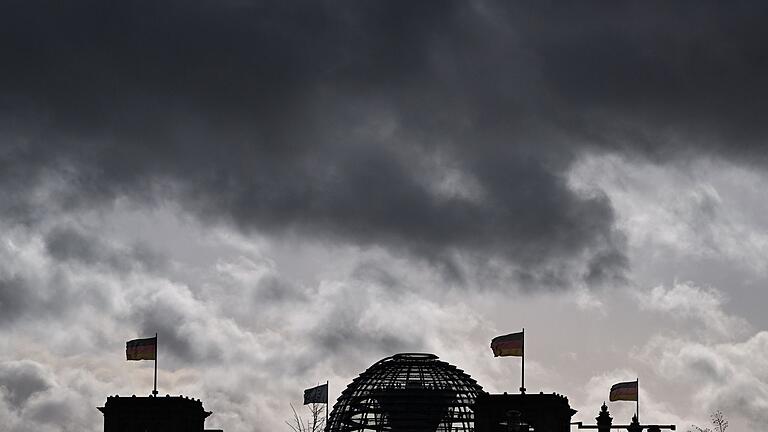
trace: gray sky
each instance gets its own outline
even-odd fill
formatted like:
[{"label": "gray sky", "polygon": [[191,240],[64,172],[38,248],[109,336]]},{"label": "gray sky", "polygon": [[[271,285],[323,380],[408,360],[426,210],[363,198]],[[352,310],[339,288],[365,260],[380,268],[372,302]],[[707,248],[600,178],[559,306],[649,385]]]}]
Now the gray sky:
[{"label": "gray sky", "polygon": [[[490,338],[526,327],[526,388],[568,395],[578,420],[592,422],[612,383],[640,377],[642,421],[704,425],[713,409],[722,409],[736,431],[762,431],[768,423],[768,292],[768,155],[764,114],[768,104],[767,7],[759,2],[579,2],[257,2],[232,0],[212,2],[165,1],[136,3],[13,1],[0,5],[0,298],[0,422],[13,431],[101,430],[101,414],[94,409],[110,395],[149,394],[153,362],[125,362],[124,341],[160,333],[159,392],[195,396],[216,413],[207,423],[231,432],[281,430],[305,389],[329,378],[333,400],[352,378],[380,358],[402,351],[431,351],[468,372],[489,392],[514,391],[519,387],[519,358],[492,358]],[[609,404],[616,422],[629,420],[633,403]]]}]

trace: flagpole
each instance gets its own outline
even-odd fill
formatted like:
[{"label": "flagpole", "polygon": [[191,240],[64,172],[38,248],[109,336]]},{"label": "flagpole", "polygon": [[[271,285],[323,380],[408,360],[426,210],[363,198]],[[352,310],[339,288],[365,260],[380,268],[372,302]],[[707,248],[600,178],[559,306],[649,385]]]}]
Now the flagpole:
[{"label": "flagpole", "polygon": [[639,381],[639,377],[636,377],[637,386],[637,390],[638,394],[637,393],[636,408],[636,415],[638,419],[638,424],[639,422]]},{"label": "flagpole", "polygon": [[521,385],[520,390],[521,394],[524,394],[526,390],[524,384],[524,370],[525,348],[525,338],[524,333],[525,331],[523,327],[522,331],[523,335],[523,347],[522,354],[521,375]]},{"label": "flagpole", "polygon": [[155,353],[154,376],[154,388],[152,393],[155,397],[158,393],[157,388],[157,351],[158,335],[156,332],[155,339]]},{"label": "flagpole", "polygon": [[326,408],[325,412],[326,418],[324,430],[325,428],[327,431],[328,425],[328,417],[329,397],[329,380],[327,380],[326,383]]}]

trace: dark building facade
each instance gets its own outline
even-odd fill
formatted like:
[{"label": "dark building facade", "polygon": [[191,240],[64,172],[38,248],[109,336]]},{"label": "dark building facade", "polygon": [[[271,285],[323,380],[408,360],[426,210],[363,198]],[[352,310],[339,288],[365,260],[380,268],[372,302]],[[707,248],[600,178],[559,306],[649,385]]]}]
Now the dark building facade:
[{"label": "dark building facade", "polygon": [[640,424],[636,413],[629,424],[617,425],[612,424],[612,418],[605,403],[604,402],[596,419],[596,425],[585,425],[581,422],[572,423],[573,425],[578,427],[578,429],[586,429],[597,430],[597,432],[610,432],[617,429],[621,430],[625,430],[629,432],[660,432],[663,430],[676,430],[676,425],[668,425],[648,424],[644,425]]},{"label": "dark building facade", "polygon": [[475,432],[527,432],[531,430],[538,432],[569,432],[572,417],[577,411],[570,408],[567,397],[555,394],[492,394],[484,393],[479,395],[474,406],[475,420]]},{"label": "dark building facade", "polygon": [[635,417],[630,424],[613,425],[607,406],[603,405],[594,426],[571,421],[577,411],[571,408],[567,397],[555,393],[549,394],[487,394],[478,383],[462,370],[440,360],[434,354],[404,353],[382,359],[355,378],[340,395],[331,413],[325,432],[570,432],[573,427],[604,432],[619,430],[634,432],[659,432],[664,429],[675,430],[675,425],[641,425]]},{"label": "dark building facade", "polygon": [[570,432],[571,417],[577,412],[570,408],[567,397],[554,394],[488,394],[467,374],[454,366],[440,360],[434,354],[404,353],[385,358],[371,366],[359,376],[343,391],[335,405],[325,432],[564,432]]},{"label": "dark building facade", "polygon": [[129,397],[109,396],[104,406],[97,408],[104,414],[104,432],[205,432],[204,421],[213,412],[205,411],[201,401],[181,396],[175,397],[168,396],[162,397]]}]

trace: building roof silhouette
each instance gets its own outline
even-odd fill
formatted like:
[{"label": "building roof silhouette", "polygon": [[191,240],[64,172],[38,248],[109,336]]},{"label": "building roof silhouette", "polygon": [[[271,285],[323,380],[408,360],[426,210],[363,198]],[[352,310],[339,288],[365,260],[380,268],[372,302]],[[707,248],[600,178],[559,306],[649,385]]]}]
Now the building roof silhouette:
[{"label": "building roof silhouette", "polygon": [[204,432],[204,420],[213,413],[209,411],[204,411],[201,400],[180,396],[172,397],[168,395],[161,397],[152,396],[146,397],[138,397],[134,396],[128,397],[110,396],[103,407],[97,407],[104,415],[104,432]]},{"label": "building roof silhouette", "polygon": [[567,397],[557,394],[546,394],[542,393],[534,394],[492,394],[484,393],[479,396],[473,409],[476,415],[475,432],[503,432],[523,430],[527,431],[529,427],[538,432],[570,432],[571,417],[578,411],[571,409]]},{"label": "building roof silhouette", "polygon": [[342,393],[335,404],[325,432],[400,431],[457,432],[472,431],[474,427],[473,406],[477,397],[482,391],[482,387],[464,371],[440,360],[434,354],[412,353],[402,353],[380,360],[354,379]]}]

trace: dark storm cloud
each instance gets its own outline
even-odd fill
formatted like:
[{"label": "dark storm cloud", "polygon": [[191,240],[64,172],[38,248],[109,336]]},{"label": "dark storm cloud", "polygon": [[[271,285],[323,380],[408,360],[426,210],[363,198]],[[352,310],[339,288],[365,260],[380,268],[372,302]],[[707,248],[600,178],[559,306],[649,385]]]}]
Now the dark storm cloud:
[{"label": "dark storm cloud", "polygon": [[372,283],[385,287],[390,291],[394,290],[399,291],[403,291],[403,286],[401,278],[393,274],[377,262],[371,261],[364,261],[357,265],[351,274],[353,280]]},{"label": "dark storm cloud", "polygon": [[185,303],[181,300],[176,302],[166,298],[157,300],[142,306],[135,307],[133,314],[135,320],[140,323],[140,333],[146,335],[151,335],[155,332],[162,336],[163,347],[177,359],[183,359],[190,364],[210,359],[218,359],[218,353],[207,350],[203,351],[195,349],[195,337],[202,338],[208,335],[195,335],[189,333],[189,325],[202,317],[195,317],[192,311],[183,310]]},{"label": "dark storm cloud", "polygon": [[[296,362],[297,372],[306,367],[305,363],[313,361],[318,358],[332,359],[338,368],[363,368],[366,359],[385,356],[390,353],[403,352],[417,352],[428,351],[430,347],[424,334],[412,332],[407,335],[381,323],[378,325],[371,323],[372,319],[364,313],[368,308],[377,303],[372,301],[369,305],[348,305],[341,303],[335,306],[332,311],[320,321],[314,330],[309,353]],[[391,314],[396,315],[400,311],[392,310]],[[432,317],[424,317],[425,321]]]},{"label": "dark storm cloud", "polygon": [[32,361],[19,361],[15,362],[7,362],[0,364],[0,394],[5,397],[13,408],[19,409],[35,394],[49,389],[52,385],[52,381],[50,376],[42,366]]},{"label": "dark storm cloud", "polygon": [[24,314],[34,301],[30,288],[22,277],[13,275],[0,275],[0,323],[11,321]]},{"label": "dark storm cloud", "polygon": [[129,247],[109,243],[79,228],[67,225],[59,225],[50,229],[42,238],[46,253],[54,260],[33,260],[25,262],[17,260],[26,253],[15,247],[13,240],[9,240],[0,251],[4,258],[0,268],[0,327],[6,327],[22,321],[58,320],[73,314],[112,311],[115,292],[98,283],[89,283],[72,279],[72,264],[85,268],[91,273],[100,273],[109,277],[120,278],[131,272],[147,274],[154,274],[166,265],[168,259],[146,246],[139,243]]},{"label": "dark storm cloud", "polygon": [[252,299],[257,307],[263,303],[271,305],[277,303],[289,302],[295,304],[299,304],[307,299],[307,295],[301,287],[291,282],[274,275],[267,275],[258,281],[256,288],[252,295]]},{"label": "dark storm cloud", "polygon": [[37,422],[52,424],[57,426],[63,423],[70,423],[72,419],[73,404],[69,401],[65,400],[46,400],[35,406],[30,410],[29,417]]},{"label": "dark storm cloud", "polygon": [[[336,313],[329,315],[326,322],[321,322],[316,336],[316,348],[324,354],[329,356],[344,350],[352,350],[360,352],[368,351],[386,353],[391,352],[412,351],[426,345],[422,335],[402,335],[385,328],[375,329],[365,329],[364,315],[360,312],[352,312],[346,307],[337,307]],[[359,356],[347,355],[348,358],[358,358]]]},{"label": "dark storm cloud", "polygon": [[766,128],[760,118],[766,107],[768,58],[761,45],[768,32],[762,24],[768,10],[763,2],[743,2],[729,6],[718,2],[646,2],[620,3],[613,2],[598,9],[571,6],[539,8],[523,12],[522,19],[511,18],[524,29],[520,34],[541,59],[540,70],[549,87],[561,98],[564,108],[585,113],[582,117],[584,133],[604,142],[612,139],[618,143],[652,155],[660,160],[673,156],[675,152],[715,149],[733,157],[766,159],[763,143],[766,137]]},{"label": "dark storm cloud", "polygon": [[85,265],[103,265],[120,272],[127,272],[135,269],[156,270],[163,267],[166,263],[166,258],[145,245],[138,244],[130,248],[123,248],[107,244],[101,239],[84,231],[68,226],[56,226],[45,237],[46,250],[54,258],[60,261],[81,263]]},{"label": "dark storm cloud", "polygon": [[29,224],[52,204],[33,201],[35,190],[55,184],[54,209],[99,205],[122,195],[148,202],[171,198],[206,220],[277,234],[286,232],[413,254],[442,269],[451,279],[462,281],[461,258],[482,262],[498,257],[517,268],[520,279],[558,287],[577,279],[592,284],[620,280],[627,265],[623,237],[615,231],[613,211],[607,197],[578,195],[568,188],[565,177],[570,164],[584,151],[626,151],[663,160],[694,150],[679,141],[694,141],[701,147],[756,161],[765,157],[756,145],[766,137],[760,116],[766,107],[763,5],[635,3],[567,6],[537,3],[481,2],[306,2],[161,2],[121,4],[82,2],[15,2],[3,5],[0,44],[5,66],[0,72],[0,134],[2,141],[0,180],[8,198],[1,204],[4,216]]},{"label": "dark storm cloud", "polygon": [[18,322],[60,318],[64,315],[73,312],[72,308],[78,306],[82,297],[87,297],[88,303],[97,307],[101,306],[105,300],[99,295],[85,295],[89,290],[72,287],[68,279],[59,272],[54,271],[39,278],[26,274],[14,268],[4,268],[0,265],[0,327],[6,327]]}]

